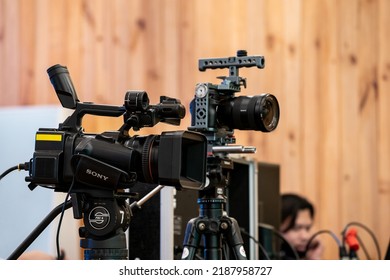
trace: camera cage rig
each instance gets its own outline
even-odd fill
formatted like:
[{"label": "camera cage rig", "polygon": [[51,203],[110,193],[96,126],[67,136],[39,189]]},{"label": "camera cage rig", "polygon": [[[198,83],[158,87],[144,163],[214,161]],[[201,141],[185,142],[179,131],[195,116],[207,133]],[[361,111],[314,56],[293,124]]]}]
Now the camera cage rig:
[{"label": "camera cage rig", "polygon": [[[216,77],[223,80],[220,84],[204,83],[198,83],[195,87],[195,96],[191,103],[190,109],[192,117],[189,130],[201,132],[206,136],[211,146],[223,146],[235,143],[234,130],[236,128],[240,130],[252,130],[265,132],[269,132],[273,130],[277,127],[279,119],[279,107],[277,99],[272,94],[262,94],[257,96],[249,97],[245,96],[235,97],[235,93],[240,92],[243,85],[246,89],[246,78],[239,76],[239,69],[242,68],[256,67],[262,70],[265,66],[265,60],[264,56],[248,56],[246,50],[238,50],[237,56],[222,58],[216,58],[200,59],[198,65],[199,71],[205,71],[208,69],[229,69],[229,76],[222,76]],[[248,150],[241,148],[237,148],[236,152],[254,152],[252,147]],[[227,152],[234,152],[231,147],[226,149]],[[224,149],[220,147],[219,151]]]},{"label": "camera cage rig", "polygon": [[[229,69],[229,76],[223,76],[217,77],[223,81],[218,85],[210,83],[198,83],[195,88],[195,95],[190,105],[191,119],[191,126],[187,129],[205,134],[208,142],[207,151],[207,178],[208,182],[204,188],[199,191],[198,203],[200,207],[199,216],[190,220],[187,225],[183,246],[182,259],[189,260],[195,258],[202,236],[204,244],[204,259],[222,259],[222,247],[228,245],[230,250],[225,254],[225,258],[230,258],[230,252],[235,259],[247,259],[238,223],[234,218],[226,216],[225,208],[227,200],[226,189],[229,183],[229,174],[233,168],[233,162],[227,155],[231,153],[256,153],[256,148],[229,144],[236,144],[236,139],[234,135],[234,129],[268,132],[272,131],[277,127],[279,119],[279,106],[276,97],[268,93],[250,97],[243,96],[235,97],[235,93],[241,91],[241,86],[246,87],[246,79],[239,76],[239,68],[250,67],[264,68],[265,61],[263,56],[248,56],[246,50],[239,50],[235,57],[199,59],[199,71],[205,71],[209,69]],[[221,241],[225,239],[225,245]]]}]

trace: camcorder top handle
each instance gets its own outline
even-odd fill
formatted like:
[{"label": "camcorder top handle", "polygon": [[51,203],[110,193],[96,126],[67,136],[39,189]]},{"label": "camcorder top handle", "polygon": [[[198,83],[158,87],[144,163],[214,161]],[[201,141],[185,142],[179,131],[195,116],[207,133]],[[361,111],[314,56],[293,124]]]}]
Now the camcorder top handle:
[{"label": "camcorder top handle", "polygon": [[61,103],[64,108],[73,109],[75,110],[72,115],[67,118],[63,123],[59,125],[59,129],[62,130],[76,133],[81,132],[82,128],[81,125],[83,116],[87,114],[101,116],[107,116],[118,117],[124,114],[126,110],[124,106],[120,106],[102,105],[90,103],[81,103],[79,100],[68,70],[66,66],[57,64],[47,69],[50,80]]}]

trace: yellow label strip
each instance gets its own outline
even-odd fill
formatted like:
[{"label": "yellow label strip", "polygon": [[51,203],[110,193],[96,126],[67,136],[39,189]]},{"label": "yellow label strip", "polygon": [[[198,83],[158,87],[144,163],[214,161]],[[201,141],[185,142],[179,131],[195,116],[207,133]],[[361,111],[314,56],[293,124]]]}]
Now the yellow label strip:
[{"label": "yellow label strip", "polygon": [[62,141],[62,135],[60,134],[36,134],[36,141]]}]

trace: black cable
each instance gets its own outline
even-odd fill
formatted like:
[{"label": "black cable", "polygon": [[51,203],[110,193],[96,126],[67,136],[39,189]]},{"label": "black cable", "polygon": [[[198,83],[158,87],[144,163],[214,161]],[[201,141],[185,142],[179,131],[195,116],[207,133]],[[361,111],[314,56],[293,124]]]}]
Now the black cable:
[{"label": "black cable", "polygon": [[[19,171],[24,170],[28,171],[29,169],[30,163],[28,162],[24,162],[26,163],[21,163],[16,166],[14,166],[10,168],[4,172],[0,175],[0,180],[4,178],[7,175],[13,171],[17,170]],[[46,186],[41,186],[41,187],[49,189],[55,189],[54,187]]]},{"label": "black cable", "polygon": [[345,242],[346,234],[348,228],[353,225],[358,226],[366,230],[372,238],[376,248],[378,256],[378,260],[382,259],[381,258],[381,252],[380,247],[378,241],[375,236],[375,235],[368,227],[363,224],[359,222],[349,222],[344,228],[342,232],[342,239],[343,246],[345,246]]},{"label": "black cable", "polygon": [[267,252],[261,243],[248,233],[244,228],[240,228],[240,231],[245,235],[254,241],[258,246],[261,251],[261,252],[266,259],[269,260],[270,260],[270,258]]},{"label": "black cable", "polygon": [[342,244],[341,241],[337,238],[336,234],[329,230],[321,230],[312,235],[308,242],[306,247],[306,251],[308,250],[311,244],[311,243],[314,239],[314,238],[320,234],[327,233],[331,235],[336,242],[339,248],[343,245]]},{"label": "black cable", "polygon": [[74,177],[71,185],[68,191],[64,202],[59,220],[56,237],[56,245],[57,255],[57,259],[63,259],[64,255],[63,257],[64,253],[60,251],[59,237],[60,231],[63,218],[66,209],[65,208],[66,203],[70,200],[69,199],[70,193],[74,184]]},{"label": "black cable", "polygon": [[[65,210],[69,207],[69,203],[67,203],[69,198],[70,192],[73,186],[74,182],[75,181],[73,181],[70,187],[64,202],[62,206],[60,219],[57,231],[56,241],[57,249],[57,259],[63,259],[65,254],[60,252],[59,241],[59,234]],[[0,180],[13,171],[18,170],[29,170],[30,164],[29,162],[25,162],[12,167],[8,169],[0,175]],[[13,258],[25,250],[26,248],[22,247],[26,245],[22,244],[24,245],[22,246],[16,250],[16,252],[11,255],[11,259]],[[39,225],[38,229],[36,230],[37,232],[42,231],[45,227],[45,225]],[[31,237],[29,236],[26,243],[27,243],[32,239],[33,241],[33,234]]]},{"label": "black cable", "polygon": [[371,258],[369,254],[368,253],[367,249],[362,241],[362,240],[357,234],[356,237],[360,245],[361,245],[362,249],[364,252],[366,256],[367,260],[371,260]]},{"label": "black cable", "polygon": [[0,175],[0,180],[4,178],[7,175],[13,171],[17,170],[21,171],[19,170],[29,170],[29,167],[30,163],[28,162],[24,162],[26,163],[21,163],[8,169]]},{"label": "black cable", "polygon": [[280,232],[273,228],[272,229],[273,233],[284,242],[286,243],[293,253],[296,260],[300,260],[299,254],[298,253],[293,245],[286,239],[284,237]]},{"label": "black cable", "polygon": [[18,170],[18,166],[14,166],[8,169],[0,175],[0,180],[4,178],[4,177],[10,173],[15,170]]},{"label": "black cable", "polygon": [[339,249],[343,251],[340,252],[340,258],[346,257],[342,255],[346,254],[345,253],[343,248],[345,248],[341,241],[340,241],[336,235],[336,234],[329,230],[321,230],[312,235],[308,242],[306,246],[305,253],[309,250],[311,244],[315,237],[316,237],[321,234],[326,233],[330,234],[336,242],[338,246]]}]

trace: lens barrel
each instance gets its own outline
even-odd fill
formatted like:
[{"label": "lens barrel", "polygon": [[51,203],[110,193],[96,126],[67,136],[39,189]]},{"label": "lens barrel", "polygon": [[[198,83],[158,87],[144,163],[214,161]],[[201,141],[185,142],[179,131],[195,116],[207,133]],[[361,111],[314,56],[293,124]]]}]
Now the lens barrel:
[{"label": "lens barrel", "polygon": [[248,130],[267,132],[272,132],[278,125],[280,111],[279,110],[279,105],[276,97],[270,94],[262,94],[260,95],[251,97],[243,96],[237,97],[222,101],[217,108],[217,118],[218,124],[222,127],[227,127],[231,129]]},{"label": "lens barrel", "polygon": [[[172,186],[179,190],[184,188],[198,190],[203,187],[205,182],[206,168],[207,142],[205,136],[199,133],[184,131],[175,131],[173,132],[164,132],[160,135],[138,136],[133,137],[124,143],[125,146],[138,152],[141,156],[140,164],[133,166],[133,170],[138,170],[138,175],[141,182],[150,183],[157,183],[161,185]],[[137,169],[141,166],[142,170]]]}]

